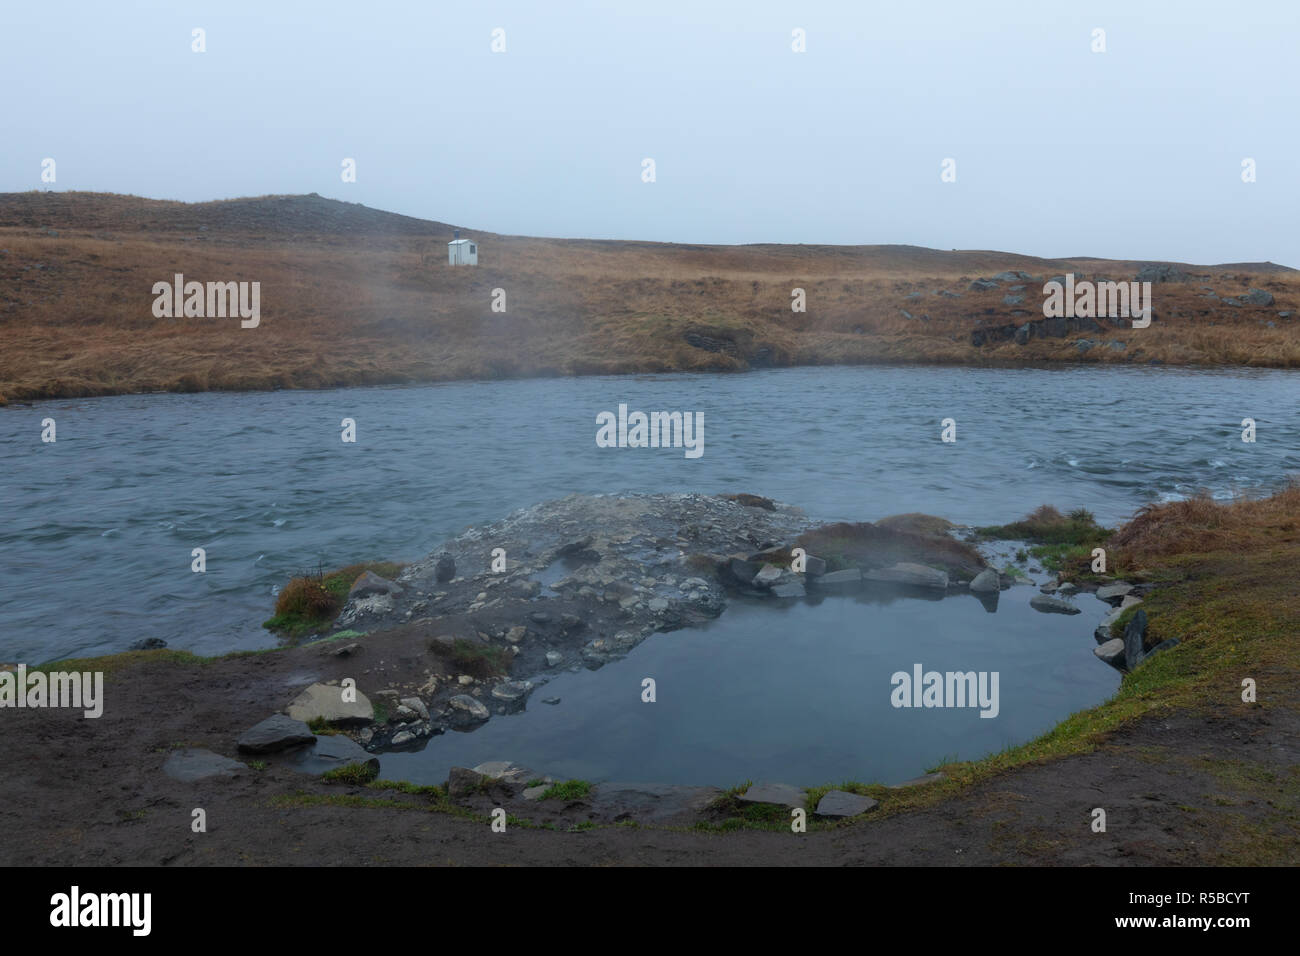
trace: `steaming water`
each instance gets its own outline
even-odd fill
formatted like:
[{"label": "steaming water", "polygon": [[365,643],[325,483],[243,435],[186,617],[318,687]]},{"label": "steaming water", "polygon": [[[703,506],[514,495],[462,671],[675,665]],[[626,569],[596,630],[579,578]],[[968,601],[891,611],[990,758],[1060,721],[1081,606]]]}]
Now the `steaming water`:
[{"label": "steaming water", "polygon": [[[967,524],[1010,521],[1042,502],[1092,509],[1102,521],[1119,521],[1144,502],[1183,496],[1204,485],[1217,494],[1275,485],[1300,466],[1294,372],[1082,367],[1077,369],[819,368],[726,375],[680,375],[503,382],[333,391],[144,396],[48,402],[0,411],[0,660],[40,662],[64,656],[109,653],[151,636],[203,654],[273,645],[259,623],[269,615],[274,589],[296,571],[372,558],[419,558],[465,526],[498,518],[515,508],[575,492],[651,491],[756,492],[801,505],[817,518],[868,520],[906,511],[927,511]],[[595,446],[595,415],[622,402],[631,409],[703,412],[705,455],[692,461],[675,449],[602,449]],[[1240,421],[1255,417],[1260,439],[1253,445],[1240,441]],[[207,549],[207,573],[190,573],[191,548]],[[957,419],[957,443],[939,442],[940,420]],[[340,420],[356,419],[358,443],[340,442]],[[41,419],[57,422],[57,443],[41,443]]]},{"label": "steaming water", "polygon": [[[427,784],[444,783],[451,768],[507,758],[560,779],[647,781],[732,786],[747,779],[812,784],[854,779],[895,784],[949,758],[976,758],[1038,736],[1072,712],[1092,706],[1114,693],[1120,675],[1094,656],[1091,632],[1109,607],[1090,594],[1078,597],[1082,615],[1066,616],[1036,612],[1027,603],[1037,589],[1022,585],[1002,593],[992,614],[970,594],[936,600],[835,597],[777,607],[739,601],[708,627],[653,635],[625,658],[593,671],[561,672],[531,694],[525,713],[494,717],[476,731],[435,736],[419,753],[387,753],[381,759],[383,777]],[[998,672],[997,716],[981,717],[979,708],[894,708],[892,675],[920,663],[925,671]],[[642,679],[655,679],[656,701],[642,702]]]}]

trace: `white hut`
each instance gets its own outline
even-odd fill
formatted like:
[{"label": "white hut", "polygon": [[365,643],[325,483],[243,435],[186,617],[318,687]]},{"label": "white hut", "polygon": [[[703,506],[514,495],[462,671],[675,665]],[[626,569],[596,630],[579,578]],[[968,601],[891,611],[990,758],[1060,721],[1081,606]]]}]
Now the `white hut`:
[{"label": "white hut", "polygon": [[448,245],[448,259],[449,265],[477,265],[477,243],[471,240],[459,238],[459,232],[457,231],[454,238]]}]

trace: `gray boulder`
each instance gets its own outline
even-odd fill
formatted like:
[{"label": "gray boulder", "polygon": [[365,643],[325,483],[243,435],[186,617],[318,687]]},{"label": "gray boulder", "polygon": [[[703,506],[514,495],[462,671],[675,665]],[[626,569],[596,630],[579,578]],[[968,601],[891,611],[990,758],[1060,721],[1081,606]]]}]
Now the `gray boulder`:
[{"label": "gray boulder", "polygon": [[777,566],[770,564],[765,564],[753,579],[754,585],[766,588],[770,587],[780,580],[783,573],[783,569]]},{"label": "gray boulder", "polygon": [[287,708],[288,716],[294,720],[308,722],[321,718],[331,724],[368,723],[374,721],[374,710],[372,704],[364,694],[354,688],[355,701],[346,703],[343,699],[343,690],[340,686],[316,683],[305,689]]},{"label": "gray boulder", "polygon": [[970,590],[977,593],[996,592],[1000,590],[1000,578],[998,572],[992,568],[986,568],[974,577],[969,586]]},{"label": "gray boulder", "polygon": [[854,587],[860,585],[862,578],[862,572],[856,568],[850,568],[827,573],[810,582],[820,589],[832,589]]},{"label": "gray boulder", "polygon": [[321,774],[349,764],[360,764],[378,773],[380,763],[378,758],[370,754],[348,737],[341,735],[324,735],[315,737],[313,745],[298,749],[290,755],[289,768],[297,771],[312,774]]},{"label": "gray boulder", "polygon": [[915,563],[899,562],[887,568],[877,569],[867,572],[864,576],[866,580],[877,582],[943,589],[947,589],[948,577],[946,572]]},{"label": "gray boulder", "polygon": [[1144,643],[1148,623],[1146,611],[1139,609],[1126,625],[1123,638],[1125,649],[1125,664],[1128,670],[1134,669],[1140,661],[1144,653]]},{"label": "gray boulder", "polygon": [[490,714],[486,707],[472,696],[461,694],[450,698],[447,703],[458,715],[471,721],[483,721],[489,718]]},{"label": "gray boulder", "polygon": [[348,595],[349,600],[367,597],[378,594],[399,595],[403,594],[403,589],[396,583],[367,570],[361,574],[353,584]]},{"label": "gray boulder", "polygon": [[1096,597],[1101,600],[1113,604],[1117,604],[1127,595],[1133,590],[1133,586],[1123,582],[1117,582],[1100,587],[1095,593]]},{"label": "gray boulder", "polygon": [[437,556],[435,567],[435,578],[437,582],[444,583],[452,580],[455,576],[456,567],[454,559],[449,553],[443,552]]},{"label": "gray boulder", "polygon": [[1270,293],[1264,290],[1256,289],[1252,288],[1245,294],[1238,297],[1240,302],[1244,304],[1258,306],[1272,306],[1274,303],[1274,296]]},{"label": "gray boulder", "polygon": [[855,816],[873,809],[879,804],[877,800],[857,794],[840,790],[831,790],[826,793],[817,804],[815,815],[822,817],[843,818]]},{"label": "gray boulder", "polygon": [[1121,639],[1110,639],[1094,648],[1094,654],[1103,661],[1121,670],[1126,669],[1126,655],[1125,642]]},{"label": "gray boulder", "polygon": [[305,743],[311,743],[316,737],[304,722],[277,713],[242,733],[237,742],[237,747],[242,753],[268,753]]},{"label": "gray boulder", "polygon": [[184,748],[170,753],[162,768],[164,773],[174,779],[184,782],[192,782],[217,777],[231,777],[248,768],[245,764],[204,749],[194,748]]},{"label": "gray boulder", "polygon": [[1030,599],[1030,606],[1036,610],[1046,613],[1058,613],[1071,615],[1081,613],[1080,609],[1073,604],[1063,599],[1048,595],[1039,594]]}]

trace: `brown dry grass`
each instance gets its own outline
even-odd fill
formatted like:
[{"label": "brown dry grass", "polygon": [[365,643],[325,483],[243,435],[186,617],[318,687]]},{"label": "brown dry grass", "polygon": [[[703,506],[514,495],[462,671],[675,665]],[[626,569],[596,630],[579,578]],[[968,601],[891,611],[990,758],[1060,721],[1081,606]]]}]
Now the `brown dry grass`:
[{"label": "brown dry grass", "polygon": [[1300,540],[1300,480],[1293,479],[1285,489],[1267,497],[1245,497],[1226,502],[1215,501],[1206,492],[1186,500],[1145,506],[1110,539],[1110,546],[1120,552],[1129,566],[1137,566],[1173,556],[1211,552],[1246,552],[1256,550],[1266,540],[1270,546],[1293,545]]},{"label": "brown dry grass", "polygon": [[[988,365],[1084,362],[1300,367],[1300,319],[1280,319],[1276,312],[1300,310],[1300,274],[1264,264],[1194,268],[1195,281],[1155,286],[1156,323],[1146,330],[1109,329],[1090,338],[1127,342],[1123,352],[1098,347],[1080,356],[1072,337],[975,348],[969,342],[973,327],[1023,322],[1039,314],[1001,304],[1005,289],[974,293],[968,282],[1006,269],[1045,277],[1074,269],[1095,277],[1131,278],[1139,264],[1098,260],[1049,260],[985,251],[947,252],[902,246],[698,246],[637,242],[544,239],[471,233],[481,244],[480,267],[453,269],[444,263],[451,227],[314,197],[274,197],[188,205],[106,194],[0,193],[0,394],[16,399],[148,391],[320,387],[461,379],[687,370],[741,370],[757,366],[924,362]],[[237,319],[157,319],[152,316],[152,284],[180,272],[188,279],[261,282],[261,327],[241,330]],[[1256,286],[1274,293],[1273,308],[1227,307],[1205,298],[1202,283],[1226,297]],[[808,312],[790,312],[791,289],[806,289]],[[506,290],[507,313],[491,312],[492,289]],[[1041,287],[1027,282],[1026,304],[1036,309]],[[940,288],[962,293],[960,299],[937,296]]]}]

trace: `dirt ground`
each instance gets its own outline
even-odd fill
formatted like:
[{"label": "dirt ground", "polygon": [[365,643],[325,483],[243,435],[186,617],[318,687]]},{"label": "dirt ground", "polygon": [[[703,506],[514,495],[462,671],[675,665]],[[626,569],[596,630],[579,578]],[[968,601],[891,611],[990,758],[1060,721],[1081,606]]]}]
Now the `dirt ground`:
[{"label": "dirt ground", "polygon": [[[327,648],[300,648],[295,651],[220,659],[200,665],[175,663],[164,655],[141,655],[105,678],[105,714],[96,720],[68,710],[5,710],[0,747],[6,770],[0,790],[0,863],[8,865],[385,865],[1158,865],[1294,863],[1300,840],[1300,717],[1295,696],[1240,705],[1233,689],[1200,710],[1145,718],[1112,735],[1095,752],[1005,772],[928,808],[890,814],[887,804],[853,824],[801,834],[755,830],[720,832],[617,825],[574,831],[513,826],[494,834],[487,822],[431,810],[428,796],[332,783],[276,766],[186,785],[161,772],[166,756],[177,746],[197,746],[238,758],[234,740],[243,729],[282,707],[305,682],[355,673],[357,664],[330,656]],[[559,823],[585,821],[581,801],[548,814]],[[208,833],[191,832],[191,810],[206,810]],[[1106,809],[1106,833],[1091,832],[1092,810]],[[341,806],[347,796],[392,806]]]}]

